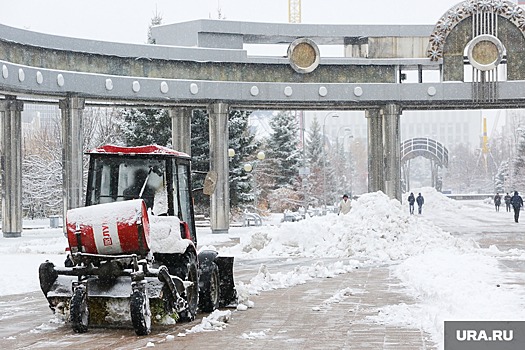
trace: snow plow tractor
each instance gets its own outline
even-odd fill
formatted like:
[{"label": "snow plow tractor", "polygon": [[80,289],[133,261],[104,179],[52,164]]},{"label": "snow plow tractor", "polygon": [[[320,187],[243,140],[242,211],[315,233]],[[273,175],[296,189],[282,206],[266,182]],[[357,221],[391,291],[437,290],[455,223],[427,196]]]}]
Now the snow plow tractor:
[{"label": "snow plow tractor", "polygon": [[64,315],[75,332],[84,333],[91,326],[132,326],[138,336],[149,334],[153,324],[171,324],[175,321],[193,320],[198,310],[207,312],[236,303],[237,298],[233,277],[233,257],[222,257],[214,250],[206,250],[197,254],[197,238],[194,218],[189,155],[160,146],[124,147],[109,145],[87,152],[90,158],[85,206],[67,211],[66,225],[69,254],[62,268],[48,261],[41,264],[39,270],[40,286],[53,312]]}]

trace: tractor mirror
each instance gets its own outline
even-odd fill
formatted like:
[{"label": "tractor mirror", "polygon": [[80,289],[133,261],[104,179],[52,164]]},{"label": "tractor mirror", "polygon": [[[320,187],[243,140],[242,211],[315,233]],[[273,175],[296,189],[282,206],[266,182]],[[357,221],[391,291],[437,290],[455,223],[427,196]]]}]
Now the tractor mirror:
[{"label": "tractor mirror", "polygon": [[217,172],[212,170],[207,173],[205,178],[204,183],[203,193],[206,195],[211,195],[215,191],[217,180],[217,176],[218,178]]}]

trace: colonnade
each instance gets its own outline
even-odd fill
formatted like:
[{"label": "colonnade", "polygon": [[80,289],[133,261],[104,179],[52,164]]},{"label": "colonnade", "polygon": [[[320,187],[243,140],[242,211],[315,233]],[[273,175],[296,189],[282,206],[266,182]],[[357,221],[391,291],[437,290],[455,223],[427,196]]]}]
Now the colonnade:
[{"label": "colonnade", "polygon": [[[0,155],[2,190],[2,229],[4,237],[20,237],[22,232],[22,119],[23,103],[14,96],[6,96],[0,103]],[[401,200],[400,135],[400,122],[401,106],[387,103],[384,107],[365,110],[368,123],[368,192],[382,191],[392,198]],[[59,101],[62,120],[63,150],[63,212],[64,218],[68,209],[76,208],[83,205],[83,161],[82,116],[86,100],[77,96],[70,96]],[[217,173],[217,186],[210,199],[211,209],[210,217],[212,233],[227,233],[229,229],[229,175],[228,143],[229,135],[228,126],[229,104],[218,102],[208,105],[210,134],[210,170]],[[192,108],[176,106],[168,110],[172,120],[173,148],[191,155],[191,128]]]}]

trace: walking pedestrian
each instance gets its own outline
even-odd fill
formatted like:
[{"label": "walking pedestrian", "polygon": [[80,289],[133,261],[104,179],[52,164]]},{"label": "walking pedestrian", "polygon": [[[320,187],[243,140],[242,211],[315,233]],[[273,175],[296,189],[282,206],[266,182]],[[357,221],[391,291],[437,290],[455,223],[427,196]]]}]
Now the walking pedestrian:
[{"label": "walking pedestrian", "polygon": [[521,208],[522,206],[523,208],[523,200],[521,196],[520,197],[517,191],[515,191],[510,201],[512,206],[514,210],[514,218],[516,223],[518,223],[519,216]]},{"label": "walking pedestrian", "polygon": [[347,214],[351,209],[351,201],[348,196],[349,195],[344,194],[342,199],[340,203],[339,204],[339,209],[338,216],[341,212],[343,214]]},{"label": "walking pedestrian", "polygon": [[409,204],[409,212],[410,214],[414,214],[414,209],[415,197],[413,193],[414,192],[411,192],[407,199]]},{"label": "walking pedestrian", "polygon": [[498,213],[499,209],[499,208],[501,204],[501,197],[498,192],[494,197],[493,201],[494,199],[495,208]]},{"label": "walking pedestrian", "polygon": [[507,193],[504,198],[504,199],[506,206],[506,211],[509,212],[511,211],[511,205],[510,200],[511,202],[511,197],[508,192]]},{"label": "walking pedestrian", "polygon": [[416,201],[418,205],[418,214],[422,214],[422,207],[424,203],[424,199],[420,192],[417,198],[416,197]]}]

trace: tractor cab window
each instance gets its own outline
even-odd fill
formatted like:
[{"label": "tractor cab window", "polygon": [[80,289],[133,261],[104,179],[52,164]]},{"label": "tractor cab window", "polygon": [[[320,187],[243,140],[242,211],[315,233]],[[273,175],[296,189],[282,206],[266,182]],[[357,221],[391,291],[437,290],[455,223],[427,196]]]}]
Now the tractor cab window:
[{"label": "tractor cab window", "polygon": [[164,161],[145,159],[123,159],[119,157],[102,157],[95,160],[94,171],[88,180],[88,205],[134,199],[142,198],[145,202],[148,209],[150,209],[155,213],[163,213],[167,212],[167,201],[166,182],[164,176]]},{"label": "tractor cab window", "polygon": [[175,190],[174,193],[179,195],[174,198],[175,213],[179,216],[180,219],[188,224],[192,236],[195,240],[196,235],[194,231],[194,218],[192,198],[191,194],[190,171],[189,163],[178,162],[174,160],[173,182],[173,186]]}]

